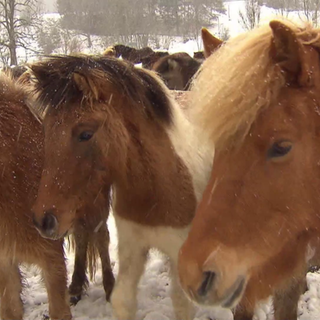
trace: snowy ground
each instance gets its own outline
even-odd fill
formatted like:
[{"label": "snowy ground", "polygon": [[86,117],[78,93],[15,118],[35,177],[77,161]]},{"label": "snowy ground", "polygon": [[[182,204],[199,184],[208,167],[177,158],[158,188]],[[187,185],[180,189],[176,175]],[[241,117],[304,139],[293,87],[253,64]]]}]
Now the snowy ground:
[{"label": "snowy ground", "polygon": [[[137,319],[150,320],[168,320],[174,319],[171,301],[169,294],[170,290],[170,282],[168,274],[168,268],[165,257],[156,252],[153,252],[146,267],[146,272],[139,285],[139,294],[138,298],[139,304]],[[94,283],[90,283],[90,286],[86,296],[72,309],[74,320],[102,319],[107,320],[112,319],[112,309],[110,304],[105,302],[105,296],[102,284],[101,273],[99,269]],[[42,320],[48,313],[48,307],[46,291],[43,285],[40,281],[39,271],[31,266],[24,269],[27,279],[27,284],[23,293],[23,299],[25,303],[25,320]],[[299,320],[320,320],[320,274],[315,273],[307,275],[309,291],[305,293],[300,302],[300,313]],[[205,320],[209,316],[215,320],[232,320],[233,317],[230,311],[221,309],[217,310],[210,310],[198,310],[195,320]],[[116,230],[113,217],[111,216],[108,223],[111,236],[110,252],[115,274],[117,273],[117,241]],[[272,320],[271,307],[269,302],[258,309],[256,319],[263,320]],[[73,271],[73,253],[68,253],[68,269],[70,279]]]}]

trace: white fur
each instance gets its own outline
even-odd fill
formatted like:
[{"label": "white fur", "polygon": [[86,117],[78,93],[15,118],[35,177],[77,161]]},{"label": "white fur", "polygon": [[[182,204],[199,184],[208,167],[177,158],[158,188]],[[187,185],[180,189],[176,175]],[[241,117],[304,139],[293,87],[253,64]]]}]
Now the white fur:
[{"label": "white fur", "polygon": [[143,226],[120,217],[114,212],[115,220],[118,232],[119,273],[115,287],[112,294],[111,301],[114,313],[118,320],[133,320],[137,309],[137,286],[144,269],[147,253],[150,248],[156,248],[169,256],[171,262],[172,282],[172,298],[177,320],[189,320],[193,319],[193,307],[181,290],[177,275],[177,267],[178,253],[181,246],[188,234],[189,228],[176,229],[171,227],[153,227]]},{"label": "white fur", "polygon": [[196,197],[198,202],[200,201],[204,190],[208,182],[212,168],[214,154],[214,150],[210,144],[205,141],[200,141],[198,138],[197,130],[187,118],[184,112],[175,100],[171,99],[173,119],[174,124],[168,129],[168,135],[177,153],[184,162],[188,169],[192,177]]}]

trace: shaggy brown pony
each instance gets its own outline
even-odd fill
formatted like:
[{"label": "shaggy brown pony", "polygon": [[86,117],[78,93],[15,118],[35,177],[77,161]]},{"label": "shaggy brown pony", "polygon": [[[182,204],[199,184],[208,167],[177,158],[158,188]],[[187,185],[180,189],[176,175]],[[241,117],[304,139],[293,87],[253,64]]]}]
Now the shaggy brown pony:
[{"label": "shaggy brown pony", "polygon": [[[276,310],[275,315],[277,320],[297,320],[297,301],[305,289],[305,274],[310,256],[307,252],[313,247],[313,252],[319,248],[318,239],[320,231],[319,206],[320,174],[319,168],[320,148],[320,55],[320,30],[309,26],[299,27],[288,21],[271,21],[269,25],[263,26],[230,40],[218,51],[205,61],[201,72],[194,85],[192,99],[195,106],[193,119],[203,131],[203,141],[209,140],[216,151],[211,178],[196,213],[189,235],[180,252],[179,269],[182,287],[191,299],[202,304],[234,308],[240,301],[247,311],[240,310],[243,319],[250,319],[256,302],[276,292],[281,292],[293,299],[286,315]],[[280,304],[286,305],[275,295],[275,308]]]},{"label": "shaggy brown pony", "polygon": [[31,206],[35,200],[40,180],[43,163],[43,135],[41,125],[32,114],[27,106],[27,96],[25,91],[6,75],[0,74],[0,141],[1,145],[0,164],[0,217],[0,294],[1,304],[0,315],[2,319],[13,320],[23,320],[23,307],[20,295],[22,290],[21,278],[19,267],[21,263],[35,264],[41,268],[48,294],[49,306],[49,312],[51,319],[62,320],[71,319],[71,315],[67,292],[67,276],[64,258],[63,241],[55,241],[42,238],[34,227],[32,221]]},{"label": "shaggy brown pony", "polygon": [[[88,279],[86,273],[87,269],[89,271],[90,281],[94,280],[96,269],[97,257],[99,256],[101,261],[102,267],[103,284],[108,302],[115,282],[110,262],[109,251],[109,234],[107,226],[107,221],[109,214],[109,208],[110,202],[108,197],[104,198],[99,194],[93,205],[78,211],[68,238],[70,246],[75,252],[74,270],[71,283],[69,287],[70,301],[74,306],[81,298],[88,286]],[[20,85],[22,83],[28,92],[32,86],[32,82],[30,72],[26,71],[20,77],[16,79]],[[103,203],[98,205],[98,200]],[[38,115],[40,119],[44,115]]]}]

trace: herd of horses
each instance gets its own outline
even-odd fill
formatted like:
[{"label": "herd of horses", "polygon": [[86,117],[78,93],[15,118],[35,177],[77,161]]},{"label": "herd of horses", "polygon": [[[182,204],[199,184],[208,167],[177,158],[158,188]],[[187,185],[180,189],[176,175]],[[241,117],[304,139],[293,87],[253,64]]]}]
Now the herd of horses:
[{"label": "herd of horses", "polygon": [[[33,63],[18,77],[0,73],[0,141],[2,148],[0,159],[0,313],[1,319],[23,319],[22,282],[19,266],[23,263],[35,264],[41,268],[48,295],[50,319],[72,320],[70,305],[78,302],[88,284],[86,273],[94,274],[98,254],[101,260],[106,299],[111,302],[114,315],[118,320],[130,320],[136,318],[138,286],[150,249],[155,248],[168,255],[171,265],[171,294],[176,320],[190,320],[194,318],[195,304],[233,309],[235,320],[251,320],[257,303],[273,295],[275,320],[296,320],[298,301],[306,289],[306,273],[310,265],[319,264],[320,191],[320,31],[307,24],[302,28],[286,20],[273,20],[268,24],[223,42],[211,35],[205,28],[202,32],[205,59],[188,82],[189,93],[184,100],[167,86],[170,81],[162,79],[177,66],[182,69],[176,58],[184,58],[183,54],[154,58],[152,67],[136,67],[138,59],[119,46],[110,47],[102,55],[53,55],[41,61]],[[117,228],[119,271],[115,280],[110,263],[107,221],[111,205]],[[68,290],[63,241],[67,235],[72,235],[75,249],[75,265],[71,284]]]}]

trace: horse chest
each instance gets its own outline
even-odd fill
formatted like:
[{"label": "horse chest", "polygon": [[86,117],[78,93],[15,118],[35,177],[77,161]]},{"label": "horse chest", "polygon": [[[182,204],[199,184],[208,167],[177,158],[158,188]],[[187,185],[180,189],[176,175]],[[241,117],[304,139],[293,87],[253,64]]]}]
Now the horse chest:
[{"label": "horse chest", "polygon": [[161,226],[155,227],[142,225],[133,221],[128,220],[121,217],[114,210],[114,214],[119,240],[125,243],[130,243],[135,246],[139,246],[148,249],[155,248],[161,251],[167,255],[176,263],[178,256],[178,252],[182,244],[186,238],[188,234],[190,226],[185,227],[181,228],[165,227]]}]

